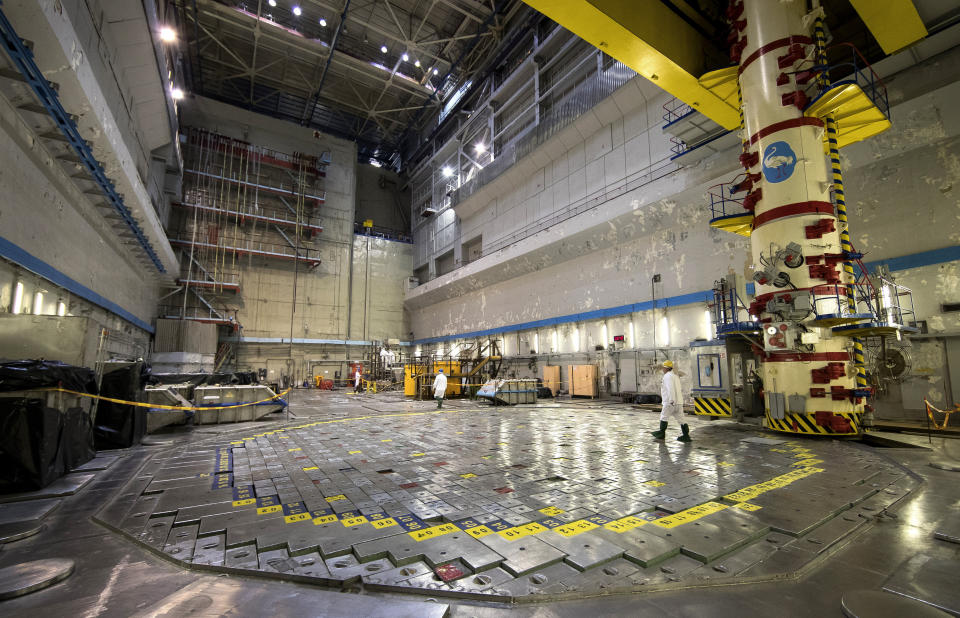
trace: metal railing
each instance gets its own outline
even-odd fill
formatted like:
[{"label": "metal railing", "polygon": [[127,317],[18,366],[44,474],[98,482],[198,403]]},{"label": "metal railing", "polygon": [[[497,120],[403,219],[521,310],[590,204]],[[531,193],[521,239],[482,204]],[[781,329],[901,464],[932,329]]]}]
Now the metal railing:
[{"label": "metal railing", "polygon": [[693,112],[694,111],[692,107],[686,103],[676,98],[674,98],[662,105],[664,112],[662,117],[666,124],[669,124]]},{"label": "metal railing", "polygon": [[234,320],[224,312],[220,312],[214,309],[202,306],[197,306],[189,305],[185,308],[180,304],[158,305],[158,317],[162,319],[183,319],[207,322],[221,324],[233,324]]},{"label": "metal railing", "polygon": [[412,237],[408,234],[384,227],[375,225],[371,227],[367,227],[358,222],[354,222],[354,234],[368,236],[407,243],[413,243]]},{"label": "metal railing", "polygon": [[[255,213],[248,210],[242,211],[218,207],[214,205],[220,201],[215,198],[210,202],[202,203],[190,201],[175,202],[174,205],[185,208],[194,208],[215,215],[222,215],[231,219],[238,219],[241,223],[250,222],[257,222],[295,228],[299,227],[303,230],[314,233],[323,230],[320,217],[302,216],[298,222],[293,213],[272,209],[261,209]],[[191,199],[198,199],[200,195],[191,195]]]},{"label": "metal railing", "polygon": [[676,155],[682,154],[688,150],[687,144],[682,140],[676,137],[670,137],[670,141],[671,145],[670,150]]},{"label": "metal railing", "polygon": [[451,192],[450,206],[457,206],[499,176],[580,116],[594,107],[635,76],[635,72],[619,62],[615,62],[607,71],[596,73],[571,90],[565,97],[553,105],[551,109],[545,113],[541,113],[539,123],[530,125],[518,132],[515,138],[503,146],[493,162],[482,169],[470,180]]},{"label": "metal railing", "polygon": [[737,185],[736,178],[735,181],[717,184],[708,188],[708,193],[710,200],[711,219],[715,219],[736,214],[743,214],[748,212],[744,207],[742,199],[734,198],[732,195]]},{"label": "metal railing", "polygon": [[562,222],[589,211],[604,203],[621,196],[628,192],[668,175],[680,168],[667,158],[656,162],[644,170],[629,175],[617,182],[594,192],[558,211],[535,221],[531,224],[508,235],[497,239],[488,244],[484,242],[480,257],[493,253]]},{"label": "metal railing", "polygon": [[[871,65],[854,45],[850,43],[841,43],[830,47],[828,51],[840,50],[849,54],[849,58],[838,62],[833,62],[828,65],[814,65],[810,70],[815,74],[819,73],[826,77],[824,86],[817,85],[817,80],[810,80],[816,88],[817,96],[813,97],[813,101],[824,93],[842,84],[857,84],[864,93],[885,116],[889,119],[889,100],[886,86],[880,77],[873,69]],[[829,78],[830,73],[843,75],[834,81]]]},{"label": "metal railing", "polygon": [[211,243],[204,240],[196,240],[183,234],[178,236],[170,236],[170,242],[174,245],[188,247],[192,246],[197,249],[211,251],[234,253],[239,257],[245,254],[262,256],[262,257],[294,260],[296,258],[312,264],[320,264],[320,251],[312,248],[300,247],[298,256],[294,247],[287,245],[247,239],[234,239],[226,237],[219,239],[217,243]]},{"label": "metal railing", "polygon": [[882,275],[878,278],[876,301],[879,320],[891,325],[907,326],[916,321],[916,314],[911,289],[896,283]]}]

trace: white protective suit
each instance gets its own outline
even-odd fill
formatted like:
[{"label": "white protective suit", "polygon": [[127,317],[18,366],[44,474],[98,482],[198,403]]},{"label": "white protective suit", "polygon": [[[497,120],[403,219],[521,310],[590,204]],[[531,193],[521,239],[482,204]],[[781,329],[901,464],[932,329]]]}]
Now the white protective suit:
[{"label": "white protective suit", "polygon": [[443,398],[447,387],[447,378],[445,374],[441,373],[437,375],[433,384],[433,388],[434,398]]},{"label": "white protective suit", "polygon": [[683,424],[685,422],[683,418],[683,399],[680,381],[674,370],[664,372],[661,390],[662,408],[660,420],[669,422],[673,421],[679,424]]}]

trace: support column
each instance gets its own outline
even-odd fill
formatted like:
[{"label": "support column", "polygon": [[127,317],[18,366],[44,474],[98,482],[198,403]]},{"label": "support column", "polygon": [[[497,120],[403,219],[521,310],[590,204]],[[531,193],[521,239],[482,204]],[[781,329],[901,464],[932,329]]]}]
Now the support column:
[{"label": "support column", "polygon": [[830,196],[831,178],[823,148],[825,124],[821,119],[805,117],[806,94],[797,82],[798,72],[815,51],[813,37],[804,22],[806,2],[802,0],[735,0],[732,5],[746,22],[740,34],[739,77],[746,145],[741,160],[746,171],[761,178],[751,192],[755,218],[750,240],[758,295],[750,310],[763,321],[764,354],[761,370],[766,396],[766,426],[787,433],[845,435],[859,433],[861,404],[852,396],[855,376],[847,339],[834,337],[830,328],[816,324],[813,306],[822,311],[831,304],[846,304],[846,286],[854,282],[841,264],[845,261],[838,217]]}]

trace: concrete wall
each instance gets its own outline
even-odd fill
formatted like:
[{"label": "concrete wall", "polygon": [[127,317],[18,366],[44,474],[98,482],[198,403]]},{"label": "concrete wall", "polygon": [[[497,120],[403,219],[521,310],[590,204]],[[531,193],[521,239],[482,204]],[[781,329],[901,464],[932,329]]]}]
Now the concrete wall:
[{"label": "concrete wall", "polygon": [[[537,333],[543,353],[557,331],[556,353],[585,352],[605,343],[599,336],[606,320],[608,335],[623,334],[623,320],[634,321],[635,340],[629,347],[650,349],[656,331],[658,349],[667,335],[672,347],[706,335],[705,305],[697,293],[710,289],[714,280],[731,272],[748,281],[752,276],[747,239],[709,228],[706,187],[732,179],[738,171],[735,148],[688,167],[674,169],[668,164],[669,140],[662,132],[661,105],[666,96],[638,77],[501,177],[455,208],[460,219],[456,236],[467,242],[478,234],[495,252],[420,286],[406,295],[416,340],[459,335],[563,316],[562,324],[541,329],[521,328],[519,337],[530,340]],[[960,314],[939,312],[941,302],[956,302],[958,295],[956,248],[960,242],[960,199],[954,186],[960,186],[960,116],[954,103],[960,95],[959,52],[955,49],[888,79],[894,127],[883,135],[842,150],[852,239],[866,262],[889,261],[899,283],[913,287],[918,319],[927,319],[931,332],[960,334]],[[650,301],[654,298],[672,298],[683,305],[600,319],[578,320],[574,314]],[[524,346],[511,345],[509,333],[504,335],[507,354],[528,353]],[[935,264],[920,254],[940,249],[947,251]],[[418,247],[416,266],[424,256],[437,257],[430,247]],[[553,224],[532,236],[526,232],[545,221]],[[652,290],[651,277],[659,273],[663,281]],[[422,344],[423,351],[435,349],[437,344]]]},{"label": "concrete wall", "polygon": [[403,301],[408,278],[412,271],[413,246],[408,243],[396,242],[378,238],[358,235],[354,238],[351,317],[348,339],[361,340],[409,339],[409,319],[403,305]]},{"label": "concrete wall", "polygon": [[400,187],[404,186],[404,181],[395,172],[366,164],[357,164],[357,199],[355,221],[360,222],[371,219],[377,228],[386,228],[409,235],[410,227],[403,215],[410,212],[410,190],[400,191]]},{"label": "concrete wall", "polygon": [[[365,207],[377,226],[392,208],[391,185],[382,191],[377,186],[377,178],[388,173],[368,165],[356,166],[356,144],[288,123],[254,114],[228,105],[197,97],[185,104],[182,116],[184,125],[201,127],[282,152],[331,153],[325,181],[326,200],[319,211],[324,229],[310,245],[321,252],[322,263],[312,269],[301,265],[294,276],[293,264],[244,256],[236,264],[241,273],[241,293],[237,299],[223,301],[229,309],[236,309],[242,337],[236,360],[227,365],[241,368],[267,368],[271,380],[285,374],[301,380],[312,374],[314,364],[328,366],[331,378],[343,361],[362,357],[363,349],[319,341],[405,339],[410,331],[403,309],[404,286],[412,270],[412,245],[354,234],[354,222],[362,216],[355,213],[358,196],[358,183],[364,185]],[[296,307],[293,315],[294,281],[296,279]],[[358,167],[365,169],[358,181]]]},{"label": "concrete wall", "polygon": [[[355,174],[356,146],[352,143],[301,127],[196,96],[183,106],[182,125],[201,127],[257,145],[287,153],[300,152],[313,155],[329,152],[331,160],[324,183],[326,199],[319,211],[324,230],[309,245],[320,251],[322,263],[313,269],[300,264],[295,271],[293,262],[264,259],[250,256],[227,262],[241,272],[241,291],[237,298],[224,297],[223,304],[229,310],[235,309],[245,337],[272,338],[289,338],[292,330],[294,338],[342,338],[346,332],[348,284],[356,182]],[[294,300],[294,279],[296,279],[296,312],[291,316]]]},{"label": "concrete wall", "polygon": [[[89,200],[66,175],[61,164],[54,160],[5,98],[0,97],[0,184],[4,194],[0,204],[0,236],[96,294],[117,305],[146,324],[154,317],[159,281],[146,276],[143,268],[134,261],[114,230]],[[0,293],[0,306],[9,307],[12,299],[12,288],[5,287]],[[59,294],[59,287],[47,282],[38,284],[54,300]],[[83,304],[85,310],[94,311],[89,303],[79,303],[76,310]],[[10,277],[12,266],[5,269]]]}]

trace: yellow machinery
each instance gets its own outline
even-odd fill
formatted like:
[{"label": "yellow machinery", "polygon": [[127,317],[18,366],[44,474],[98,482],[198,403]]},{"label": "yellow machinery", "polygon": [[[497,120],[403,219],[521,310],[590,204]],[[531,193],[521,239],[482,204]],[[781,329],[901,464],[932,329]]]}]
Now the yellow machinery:
[{"label": "yellow machinery", "polygon": [[452,360],[436,361],[433,364],[433,375],[437,374],[441,369],[448,376],[448,382],[444,397],[460,396],[462,391],[461,380],[461,365],[460,361]]},{"label": "yellow machinery", "polygon": [[462,390],[460,379],[461,362],[457,360],[444,360],[446,361],[422,362],[412,362],[404,365],[404,395],[414,397],[418,395],[418,384],[432,384],[433,378],[441,368],[448,377],[448,385],[445,393],[445,397],[460,396]]},{"label": "yellow machinery", "polygon": [[408,363],[404,365],[404,395],[412,397],[417,396],[417,385],[419,376],[426,374],[426,365],[418,363]]}]

